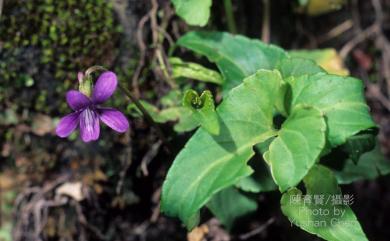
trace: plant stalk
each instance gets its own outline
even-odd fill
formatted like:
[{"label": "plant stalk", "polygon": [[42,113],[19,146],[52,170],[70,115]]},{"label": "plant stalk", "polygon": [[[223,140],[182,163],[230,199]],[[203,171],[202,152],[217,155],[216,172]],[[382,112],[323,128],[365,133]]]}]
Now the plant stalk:
[{"label": "plant stalk", "polygon": [[270,1],[268,0],[262,0],[263,4],[263,13],[262,32],[262,41],[266,43],[269,43],[270,41]]},{"label": "plant stalk", "polygon": [[237,32],[236,24],[233,11],[232,1],[230,0],[224,0],[224,5],[227,22],[229,32],[236,34]]},{"label": "plant stalk", "polygon": [[[169,144],[162,131],[155,121],[153,119],[151,116],[141,103],[133,96],[131,92],[119,83],[118,82],[118,86],[121,91],[132,101],[141,112],[146,119],[149,123],[151,125],[155,128],[156,131],[158,136],[165,145],[167,147],[169,147]],[[169,149],[166,150],[169,152]]]}]

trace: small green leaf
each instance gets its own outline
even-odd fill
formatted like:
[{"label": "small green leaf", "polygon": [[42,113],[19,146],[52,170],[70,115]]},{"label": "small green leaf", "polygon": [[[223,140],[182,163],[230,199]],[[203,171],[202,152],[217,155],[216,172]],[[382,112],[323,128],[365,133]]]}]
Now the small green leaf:
[{"label": "small green leaf", "polygon": [[206,56],[209,60],[217,65],[224,78],[223,90],[225,94],[231,89],[241,83],[244,78],[254,74],[257,70],[262,69],[273,70],[279,61],[287,56],[286,52],[280,48],[273,45],[268,45],[257,40],[253,40],[240,35],[233,35],[228,33],[218,32],[190,32],[179,39],[177,43],[180,46],[190,49],[199,54]]},{"label": "small green leaf", "polygon": [[216,114],[213,97],[211,92],[207,90],[202,93],[200,97],[196,91],[192,90],[187,90],[184,95],[183,101],[183,105],[187,108],[192,111],[194,117],[200,124],[204,128],[210,133],[214,135],[218,135],[220,130],[217,113]]},{"label": "small green leaf", "polygon": [[298,0],[298,3],[302,6],[306,5],[309,1],[310,0]]},{"label": "small green leaf", "polygon": [[[337,183],[336,179],[331,171],[323,166],[319,165],[315,165],[310,171],[304,179],[304,183],[306,188],[306,195],[302,197],[302,193],[298,188],[293,188],[283,195],[281,199],[281,205],[282,211],[289,219],[291,223],[310,233],[314,234],[328,241],[344,241],[348,240],[359,241],[368,241],[358,221],[351,208],[343,203],[343,197]],[[334,201],[335,197],[341,199],[342,203]]]},{"label": "small green leaf", "polygon": [[[192,111],[185,107],[181,106],[175,106],[169,107],[165,109],[160,110],[153,105],[145,101],[139,101],[147,111],[152,118],[156,123],[166,123],[170,121],[177,121],[174,127],[174,130],[179,133],[193,130],[199,126],[199,122],[194,118]],[[127,110],[131,116],[136,117],[142,117],[142,114],[135,105],[134,103],[128,105]]]},{"label": "small green leaf", "polygon": [[345,144],[342,145],[341,148],[344,152],[348,153],[351,160],[355,163],[357,163],[361,155],[366,152],[371,151],[375,146],[376,141],[375,138],[376,135],[371,131],[365,131],[367,132],[360,133],[351,137],[348,138]]},{"label": "small green leaf", "polygon": [[249,163],[255,172],[250,176],[242,178],[235,186],[240,189],[246,192],[250,192],[255,193],[265,192],[277,190],[277,186],[272,178],[271,173],[268,166],[267,165],[263,160],[258,160],[261,158],[255,158],[259,156],[257,154]]},{"label": "small green leaf", "polygon": [[280,190],[283,192],[289,188],[298,184],[316,162],[325,144],[325,138],[326,124],[323,115],[318,109],[305,106],[297,106],[283,124],[276,137],[270,145],[268,151],[264,153],[264,158],[270,166],[272,175]]},{"label": "small green leaf", "polygon": [[175,131],[179,133],[191,131],[198,127],[200,123],[199,122],[199,121],[194,118],[194,113],[189,109],[185,107],[177,107],[180,117],[178,123],[175,124],[174,129]]},{"label": "small green leaf", "polygon": [[212,0],[172,0],[170,1],[174,4],[176,11],[176,13],[182,18],[190,25],[202,26],[206,25],[210,16],[210,8],[212,4]]},{"label": "small green leaf", "polygon": [[207,206],[213,214],[217,217],[219,221],[229,229],[231,229],[235,221],[239,218],[256,211],[257,207],[257,202],[251,198],[241,193],[235,188],[229,187],[215,194],[212,198],[208,203]]},{"label": "small green leaf", "polygon": [[161,207],[163,212],[170,216],[177,216],[186,224],[189,229],[193,228],[192,218],[198,215],[199,209],[208,202],[213,195],[224,188],[235,184],[242,178],[251,174],[253,170],[246,164],[253,155],[253,145],[272,137],[275,133],[272,126],[273,108],[276,96],[274,94],[280,87],[282,81],[279,72],[262,70],[244,80],[243,84],[232,90],[218,107],[217,111],[220,122],[220,132],[218,136],[211,135],[202,128],[198,129],[175,159],[168,173],[163,185]]},{"label": "small green leaf", "polygon": [[[162,110],[159,110],[158,108],[151,104],[146,101],[141,100],[140,103],[147,110],[149,114],[155,122],[160,123],[165,123],[169,121],[175,121],[180,118],[181,114],[179,109],[183,107],[176,107],[178,108],[173,107]],[[127,106],[127,112],[134,117],[140,117],[143,115],[142,114],[138,109],[134,103],[132,103]]]},{"label": "small green leaf", "polygon": [[348,1],[344,0],[309,0],[307,3],[305,10],[306,13],[311,16],[315,16],[319,15],[338,10]]},{"label": "small green leaf", "polygon": [[310,105],[315,107],[325,114],[328,129],[327,134],[327,140],[331,148],[344,143],[350,137],[364,130],[377,127],[370,116],[368,107],[365,102],[363,90],[363,84],[361,80],[354,78],[321,73],[313,75],[303,75],[299,77],[286,79],[291,85],[291,108],[300,104]]},{"label": "small green leaf", "polygon": [[10,222],[6,222],[5,224],[4,222],[0,228],[0,240],[3,241],[11,241],[12,239],[12,223]]},{"label": "small green leaf", "polygon": [[339,171],[337,170],[334,171],[339,184],[349,184],[356,181],[363,180],[372,180],[378,177],[390,174],[390,161],[381,153],[378,142],[374,150],[365,153],[361,155],[357,163],[350,159],[347,160],[342,170]]},{"label": "small green leaf", "polygon": [[175,107],[180,106],[182,99],[182,91],[177,89],[175,89],[168,92],[168,93],[160,98],[161,105],[165,108],[171,107]]},{"label": "small green leaf", "polygon": [[217,72],[213,70],[207,68],[199,64],[190,62],[183,62],[180,58],[174,57],[170,57],[169,60],[172,70],[172,77],[176,79],[179,78],[187,78],[205,82],[221,85],[223,84],[223,80],[221,75]]}]

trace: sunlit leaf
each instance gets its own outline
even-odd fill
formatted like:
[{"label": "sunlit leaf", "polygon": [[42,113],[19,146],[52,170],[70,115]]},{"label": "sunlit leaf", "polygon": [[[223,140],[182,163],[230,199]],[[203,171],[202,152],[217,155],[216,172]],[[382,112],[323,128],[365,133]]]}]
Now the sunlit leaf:
[{"label": "sunlit leaf", "polygon": [[343,61],[335,49],[330,48],[328,49],[303,50],[299,50],[289,51],[289,55],[293,57],[303,58],[308,59],[310,59],[314,61],[320,66],[325,69],[328,73],[333,74],[344,76],[347,76],[349,73],[348,69],[345,67]]},{"label": "sunlit leaf", "polygon": [[315,16],[327,13],[338,10],[348,1],[345,0],[298,0],[302,7],[303,7],[303,11],[307,14],[311,16]]}]

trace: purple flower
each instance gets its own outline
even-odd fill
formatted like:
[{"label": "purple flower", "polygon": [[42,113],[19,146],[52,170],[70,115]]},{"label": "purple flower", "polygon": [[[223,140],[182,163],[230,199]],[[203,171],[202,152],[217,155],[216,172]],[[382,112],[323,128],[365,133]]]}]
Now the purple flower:
[{"label": "purple flower", "polygon": [[[63,138],[68,136],[76,129],[79,124],[80,128],[80,134],[83,141],[86,142],[97,140],[100,133],[99,119],[101,121],[114,130],[120,133],[126,132],[129,127],[128,119],[118,110],[111,108],[106,108],[99,106],[102,104],[108,99],[109,99],[116,89],[117,85],[117,78],[114,72],[105,72],[100,75],[92,92],[92,96],[88,97],[79,91],[73,90],[67,91],[66,98],[68,105],[75,111],[72,113],[67,115],[61,119],[56,129],[57,135]],[[79,74],[79,79],[84,77]]]}]

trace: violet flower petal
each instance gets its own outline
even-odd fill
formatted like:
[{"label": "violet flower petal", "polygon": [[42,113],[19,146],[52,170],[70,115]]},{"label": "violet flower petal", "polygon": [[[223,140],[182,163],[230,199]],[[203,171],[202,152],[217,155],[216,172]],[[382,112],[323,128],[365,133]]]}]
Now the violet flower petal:
[{"label": "violet flower petal", "polygon": [[87,96],[80,92],[75,90],[69,90],[66,95],[66,99],[68,104],[72,109],[76,111],[84,108],[90,105],[91,103],[91,101]]},{"label": "violet flower petal", "polygon": [[108,71],[100,75],[95,85],[92,96],[92,99],[95,104],[100,104],[106,101],[114,92],[117,86],[117,77],[115,73]]},{"label": "violet flower petal", "polygon": [[76,129],[79,122],[79,114],[78,112],[74,112],[74,113],[69,114],[62,118],[56,128],[56,133],[58,136],[63,138],[68,136]]},{"label": "violet flower petal", "polygon": [[87,108],[80,113],[80,134],[83,141],[86,142],[97,140],[99,136],[100,132],[99,119],[98,115],[95,111],[88,108]]},{"label": "violet flower petal", "polygon": [[126,132],[127,131],[129,127],[129,123],[127,119],[124,115],[124,114],[117,110],[112,108],[100,108],[99,110],[98,108],[100,120],[108,126],[114,130],[120,133]]}]

